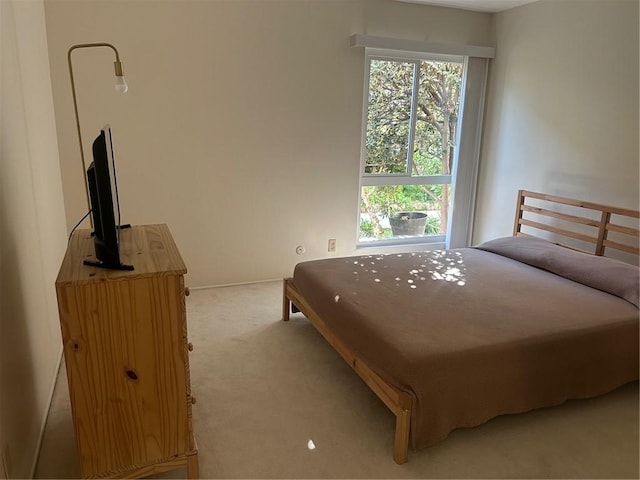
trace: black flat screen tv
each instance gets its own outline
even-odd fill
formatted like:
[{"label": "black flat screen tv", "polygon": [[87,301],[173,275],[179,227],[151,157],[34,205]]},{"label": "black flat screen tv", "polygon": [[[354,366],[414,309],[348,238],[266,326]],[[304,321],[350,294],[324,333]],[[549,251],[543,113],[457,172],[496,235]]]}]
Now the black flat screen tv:
[{"label": "black flat screen tv", "polygon": [[82,263],[86,265],[103,268],[121,270],[133,270],[134,266],[122,264],[120,257],[120,229],[129,225],[121,226],[120,221],[120,213],[111,130],[110,125],[105,125],[92,145],[93,161],[87,170],[87,177],[94,230],[93,234],[96,260],[86,260]]}]

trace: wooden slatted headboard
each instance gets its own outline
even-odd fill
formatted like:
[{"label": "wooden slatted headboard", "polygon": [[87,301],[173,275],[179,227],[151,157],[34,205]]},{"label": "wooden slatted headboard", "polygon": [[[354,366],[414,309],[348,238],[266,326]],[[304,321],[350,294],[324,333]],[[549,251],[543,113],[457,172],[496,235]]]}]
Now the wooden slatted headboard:
[{"label": "wooden slatted headboard", "polygon": [[[585,252],[603,257],[606,248],[612,249],[636,255],[640,254],[638,243],[640,232],[638,228],[639,211],[615,207],[557,196],[543,194],[524,190],[519,190],[514,230],[514,236],[525,236],[522,227],[545,231],[554,234],[554,243],[579,250],[586,251],[566,243],[562,238],[558,240],[558,236],[577,240],[593,245],[593,251]],[[558,205],[574,207],[575,213],[565,213],[558,210]],[[542,222],[542,217],[551,218],[557,220],[557,226]],[[535,207],[526,201],[530,199],[538,200]],[[609,232],[615,232],[616,236],[615,240],[609,238]],[[633,223],[633,227],[620,224],[620,220],[624,223]],[[635,243],[630,246],[629,240]]]}]

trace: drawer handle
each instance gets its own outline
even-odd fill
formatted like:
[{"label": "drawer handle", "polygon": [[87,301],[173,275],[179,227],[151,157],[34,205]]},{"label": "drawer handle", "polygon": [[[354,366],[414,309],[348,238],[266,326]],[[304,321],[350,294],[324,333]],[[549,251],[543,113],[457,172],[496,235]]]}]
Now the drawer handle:
[{"label": "drawer handle", "polygon": [[188,287],[185,287],[185,296],[189,296],[190,295],[190,291]]},{"label": "drawer handle", "polygon": [[192,343],[190,341],[187,346],[188,346],[188,350],[191,352],[192,352],[194,348]]}]

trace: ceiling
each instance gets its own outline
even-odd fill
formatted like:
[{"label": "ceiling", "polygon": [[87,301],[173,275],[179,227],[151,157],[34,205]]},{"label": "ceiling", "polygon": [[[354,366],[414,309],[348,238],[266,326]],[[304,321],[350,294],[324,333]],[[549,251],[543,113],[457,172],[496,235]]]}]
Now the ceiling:
[{"label": "ceiling", "polygon": [[485,12],[494,13],[536,1],[538,0],[398,0],[403,2],[417,3],[429,5],[463,9],[481,12]]}]

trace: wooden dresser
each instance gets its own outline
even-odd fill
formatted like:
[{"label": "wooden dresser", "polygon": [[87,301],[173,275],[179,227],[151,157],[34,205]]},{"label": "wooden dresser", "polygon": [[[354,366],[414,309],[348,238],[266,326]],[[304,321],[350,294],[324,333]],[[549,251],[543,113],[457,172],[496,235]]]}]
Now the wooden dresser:
[{"label": "wooden dresser", "polygon": [[56,281],[56,287],[77,448],[82,476],[88,478],[138,478],[160,472],[185,467],[189,478],[198,478],[198,456],[192,425],[192,405],[195,401],[191,393],[189,370],[189,352],[192,348],[187,339],[184,275],[188,272],[166,225],[144,225],[122,230],[120,240],[121,262],[134,265],[135,271],[107,270],[83,265],[82,261],[95,255],[90,229],[77,231],[72,237]]}]

